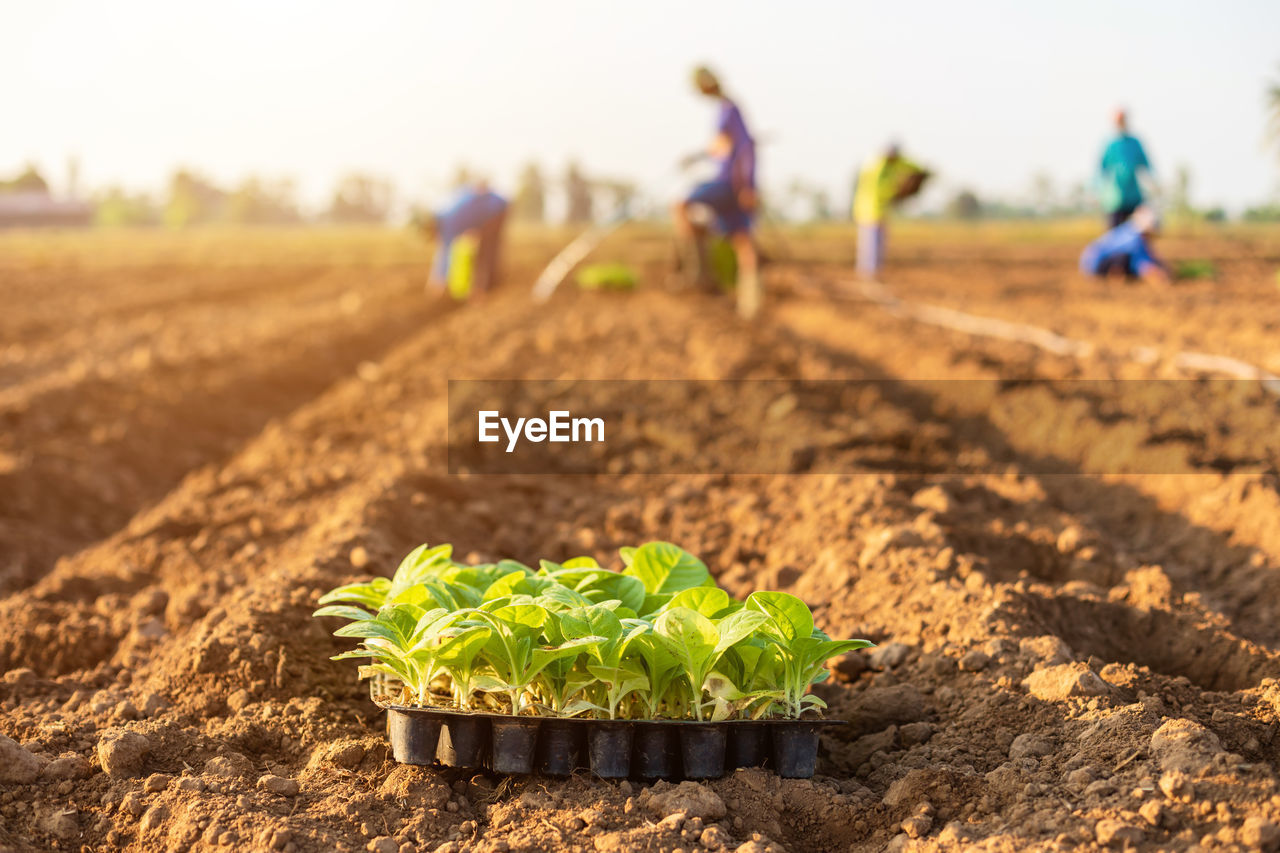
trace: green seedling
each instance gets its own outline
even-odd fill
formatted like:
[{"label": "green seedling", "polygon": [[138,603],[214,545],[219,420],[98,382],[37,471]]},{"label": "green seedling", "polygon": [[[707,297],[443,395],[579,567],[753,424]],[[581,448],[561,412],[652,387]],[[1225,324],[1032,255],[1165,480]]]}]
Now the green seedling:
[{"label": "green seedling", "polygon": [[559,646],[544,645],[541,641],[544,626],[548,620],[557,618],[552,612],[541,606],[529,603],[508,603],[499,599],[485,606],[496,605],[492,610],[476,609],[469,612],[490,627],[493,632],[483,651],[494,674],[477,676],[476,683],[478,689],[505,692],[510,703],[510,714],[519,715],[525,710],[525,694],[543,669],[562,657],[579,655],[594,643],[600,642],[603,638],[594,636],[569,639]]},{"label": "green seedling", "polygon": [[703,721],[706,703],[702,699],[706,680],[725,651],[734,644],[744,639],[768,619],[765,615],[756,611],[742,609],[716,622],[695,610],[685,607],[674,607],[663,612],[654,623],[654,631],[678,662],[688,691],[686,700],[696,720]]},{"label": "green seedling", "polygon": [[631,267],[622,262],[592,264],[582,268],[575,277],[580,288],[586,290],[633,290],[638,282],[638,276]]},{"label": "green seedling", "polygon": [[1217,274],[1216,266],[1211,260],[1199,259],[1189,259],[1176,262],[1173,269],[1174,278],[1182,280],[1199,280],[1216,278]]},{"label": "green seedling", "polygon": [[753,592],[747,599],[745,612],[758,612],[766,617],[760,624],[763,630],[760,636],[775,647],[781,668],[781,688],[783,692],[783,707],[787,716],[799,718],[807,709],[825,707],[825,703],[818,697],[808,693],[809,688],[827,677],[826,661],[845,652],[875,645],[865,640],[832,640],[823,632],[815,628],[811,611],[801,599],[787,593],[771,591]]},{"label": "green seedling", "polygon": [[620,703],[632,693],[646,689],[649,685],[647,674],[638,660],[626,657],[629,647],[633,641],[648,630],[643,624],[627,626],[608,608],[598,605],[567,611],[561,618],[561,628],[567,639],[587,637],[602,638],[590,647],[587,670],[602,687],[602,701],[598,705],[610,719],[616,719]]}]

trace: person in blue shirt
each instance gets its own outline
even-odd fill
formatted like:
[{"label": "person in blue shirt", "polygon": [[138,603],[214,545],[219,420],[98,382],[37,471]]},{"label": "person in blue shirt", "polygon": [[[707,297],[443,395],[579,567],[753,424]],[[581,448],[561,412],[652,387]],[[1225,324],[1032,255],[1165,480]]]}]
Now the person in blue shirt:
[{"label": "person in blue shirt", "polygon": [[1141,205],[1127,221],[1115,226],[1087,246],[1080,258],[1080,269],[1084,274],[1097,277],[1121,277],[1131,280],[1139,279],[1156,284],[1168,284],[1170,280],[1167,266],[1153,254],[1150,244],[1159,230],[1159,221],[1154,211]]},{"label": "person in blue shirt", "polygon": [[758,200],[756,186],[756,144],[736,103],[725,94],[717,77],[708,68],[700,67],[694,71],[694,83],[700,93],[719,102],[714,138],[705,153],[718,165],[713,179],[697,185],[689,196],[675,205],[673,215],[678,236],[694,250],[686,269],[693,273],[697,286],[714,287],[707,265],[707,231],[705,226],[695,223],[694,210],[700,206],[711,210],[717,230],[729,240],[736,254],[738,307],[744,317],[754,316],[760,305],[759,258],[752,231]]},{"label": "person in blue shirt", "polygon": [[1099,184],[1103,206],[1108,218],[1109,227],[1113,228],[1127,220],[1146,199],[1139,177],[1144,171],[1149,179],[1152,172],[1151,165],[1141,142],[1128,132],[1127,112],[1123,109],[1116,112],[1115,122],[1117,133],[1104,150],[1099,167]]},{"label": "person in blue shirt", "polygon": [[479,295],[488,292],[494,285],[498,270],[500,250],[508,206],[507,200],[481,183],[460,190],[446,207],[429,218],[426,230],[439,241],[430,274],[428,287],[442,291],[451,284],[451,265],[456,263],[455,243],[462,238],[472,238],[475,242],[474,257],[468,286],[462,292]]}]

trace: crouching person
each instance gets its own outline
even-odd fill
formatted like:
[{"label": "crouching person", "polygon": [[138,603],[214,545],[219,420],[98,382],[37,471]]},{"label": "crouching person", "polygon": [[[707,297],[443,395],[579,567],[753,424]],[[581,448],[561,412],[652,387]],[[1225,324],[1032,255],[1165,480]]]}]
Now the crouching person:
[{"label": "crouching person", "polygon": [[508,206],[507,200],[483,185],[463,188],[446,208],[429,218],[426,225],[427,233],[439,241],[429,277],[428,292],[447,292],[456,299],[463,300],[474,294],[480,296],[492,291],[498,276],[501,245]]},{"label": "crouching person", "polygon": [[1087,275],[1104,278],[1115,277],[1164,285],[1169,283],[1170,277],[1167,265],[1153,254],[1151,244],[1159,231],[1159,219],[1152,209],[1144,206],[1137,209],[1128,220],[1111,229],[1087,246],[1080,258],[1080,270]]}]

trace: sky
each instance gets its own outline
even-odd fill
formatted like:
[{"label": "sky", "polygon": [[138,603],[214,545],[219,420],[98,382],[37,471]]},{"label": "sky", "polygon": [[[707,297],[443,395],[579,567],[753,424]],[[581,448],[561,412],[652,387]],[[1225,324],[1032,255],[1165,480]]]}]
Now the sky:
[{"label": "sky", "polygon": [[392,178],[405,201],[437,202],[457,164],[468,163],[508,190],[523,164],[535,159],[557,175],[575,157],[589,174],[633,178],[655,196],[677,194],[688,179],[675,171],[676,160],[707,143],[715,106],[692,91],[689,70],[700,61],[715,67],[759,138],[762,184],[779,189],[797,178],[825,187],[842,206],[857,164],[892,140],[937,173],[937,194],[967,187],[983,197],[1025,198],[1035,174],[1049,174],[1060,189],[1089,179],[1117,106],[1125,105],[1161,179],[1190,168],[1193,202],[1236,209],[1280,196],[1280,146],[1266,147],[1265,86],[1280,77],[1280,4],[1273,0],[1205,2],[1125,0],[918,2],[645,2],[351,2],[117,0],[113,3],[0,0],[0,104],[0,176],[37,162],[58,191],[65,187],[68,158],[78,158],[82,188],[115,184],[156,193],[180,163],[229,185],[249,174],[294,177],[307,204],[322,204],[340,173],[360,170]]}]

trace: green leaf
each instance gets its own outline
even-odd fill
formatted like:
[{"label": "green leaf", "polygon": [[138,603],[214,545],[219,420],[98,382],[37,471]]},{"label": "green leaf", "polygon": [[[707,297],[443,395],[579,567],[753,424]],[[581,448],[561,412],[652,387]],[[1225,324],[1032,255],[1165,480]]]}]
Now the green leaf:
[{"label": "green leaf", "polygon": [[399,646],[404,645],[404,638],[393,626],[383,621],[375,619],[353,622],[343,626],[334,632],[335,636],[369,639],[377,638],[382,639]]},{"label": "green leaf", "polygon": [[443,607],[438,607],[424,612],[418,619],[414,625],[410,637],[416,639],[427,633],[435,634],[455,619],[455,612]]},{"label": "green leaf", "polygon": [[719,633],[719,639],[715,647],[717,653],[722,652],[750,635],[768,621],[768,617],[762,613],[744,609],[733,612],[716,623],[716,628]]},{"label": "green leaf", "polygon": [[532,649],[529,668],[523,674],[526,681],[530,681],[549,664],[564,657],[575,656],[587,651],[593,646],[604,641],[604,637],[590,636],[570,640],[560,646],[547,648],[539,647]]},{"label": "green leaf", "polygon": [[615,614],[606,609],[598,607],[582,607],[561,614],[560,627],[566,638],[576,638],[590,636],[602,637],[607,644],[617,644],[623,633],[622,623]]},{"label": "green leaf", "polygon": [[675,595],[671,594],[660,594],[646,593],[642,604],[638,611],[643,616],[652,616],[662,611]]},{"label": "green leaf", "polygon": [[669,650],[686,670],[686,674],[698,673],[697,684],[701,684],[701,669],[714,653],[719,637],[715,624],[709,619],[696,611],[686,608],[673,608],[663,612],[654,623],[654,631],[666,644]]},{"label": "green leaf", "polygon": [[535,596],[554,586],[556,582],[544,576],[538,576],[519,570],[514,572],[510,572],[492,584],[484,593],[484,601],[489,601],[506,596],[521,595]]},{"label": "green leaf", "polygon": [[394,574],[387,594],[388,600],[393,600],[406,590],[420,582],[423,578],[438,570],[451,565],[452,546],[447,544],[431,548],[424,544],[410,552],[401,563]]},{"label": "green leaf", "polygon": [[548,612],[544,607],[533,604],[509,604],[492,611],[493,617],[504,623],[511,629],[526,633],[542,628],[548,617]]},{"label": "green leaf", "polygon": [[504,681],[492,675],[483,674],[475,677],[473,681],[473,689],[479,692],[504,692],[510,689],[510,686]]},{"label": "green leaf", "polygon": [[732,601],[728,593],[717,587],[707,587],[703,586],[684,590],[676,594],[665,607],[688,607],[714,620],[730,610]]},{"label": "green leaf", "polygon": [[538,604],[550,610],[564,610],[590,605],[590,600],[578,592],[565,586],[553,585],[544,589],[535,599]]},{"label": "green leaf", "polygon": [[360,603],[375,609],[381,607],[391,586],[391,581],[386,578],[375,578],[370,581],[345,585],[334,589],[324,595],[317,602],[322,605],[343,601]]},{"label": "green leaf", "polygon": [[662,542],[649,542],[635,550],[631,563],[623,574],[636,577],[644,584],[646,591],[652,594],[673,594],[683,590],[714,583],[705,565],[693,555],[670,543]]},{"label": "green leaf", "polygon": [[587,668],[589,672],[602,682],[611,685],[615,703],[629,693],[647,688],[649,684],[649,680],[646,674],[640,669],[628,667],[610,667],[597,664],[588,664]]},{"label": "green leaf", "polygon": [[374,618],[373,614],[361,608],[349,605],[328,605],[318,609],[313,613],[313,617],[337,617],[352,620],[369,620]]},{"label": "green leaf", "polygon": [[470,664],[483,648],[491,635],[491,629],[482,625],[470,625],[468,626],[451,628],[442,633],[437,655],[441,665],[451,667]]},{"label": "green leaf", "polygon": [[567,703],[560,711],[560,716],[565,717],[573,717],[591,711],[607,713],[608,709],[584,699],[574,699]]},{"label": "green leaf", "polygon": [[775,591],[756,591],[747,598],[747,609],[761,612],[770,617],[765,628],[787,643],[791,643],[801,638],[808,638],[814,630],[812,613],[806,604],[796,596],[787,593]]}]

